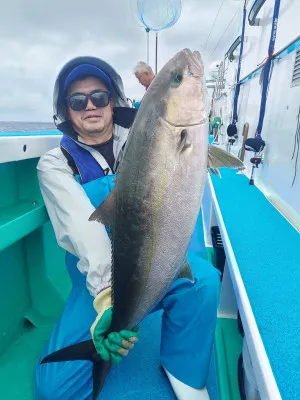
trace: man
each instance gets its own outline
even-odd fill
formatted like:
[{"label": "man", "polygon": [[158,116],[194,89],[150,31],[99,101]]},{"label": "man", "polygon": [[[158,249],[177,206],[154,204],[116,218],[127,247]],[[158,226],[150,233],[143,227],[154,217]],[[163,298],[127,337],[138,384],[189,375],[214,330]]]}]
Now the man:
[{"label": "man", "polygon": [[146,63],[141,61],[141,62],[136,63],[138,64],[134,67],[134,73],[139,82],[145,87],[146,91],[155,77],[155,75],[151,67]]},{"label": "man", "polygon": [[[66,265],[72,281],[72,289],[62,315],[56,323],[50,339],[40,356],[40,360],[47,355],[68,345],[92,338],[98,353],[103,359],[117,363],[132,350],[139,337],[139,332],[133,331],[116,332],[104,340],[111,321],[111,250],[109,237],[105,226],[97,222],[88,222],[89,217],[113,188],[116,169],[128,135],[128,129],[133,121],[136,110],[129,107],[123,89],[122,80],[113,68],[103,61],[93,57],[81,57],[73,59],[63,67],[56,81],[54,93],[54,109],[57,126],[63,133],[60,147],[52,150],[41,157],[38,167],[38,174],[41,190],[59,245],[66,250]],[[196,283],[182,282],[168,293],[163,302],[164,314],[162,328],[162,347],[162,363],[178,399],[200,400],[209,399],[205,385],[211,357],[218,299],[219,274],[206,262],[199,269],[200,274],[196,279]],[[92,378],[91,363],[87,361],[77,361],[38,365],[36,371],[35,398],[39,400],[86,399],[92,396]],[[182,327],[179,331],[172,333],[172,329],[177,326]],[[184,341],[180,336],[180,331],[185,332]]]}]

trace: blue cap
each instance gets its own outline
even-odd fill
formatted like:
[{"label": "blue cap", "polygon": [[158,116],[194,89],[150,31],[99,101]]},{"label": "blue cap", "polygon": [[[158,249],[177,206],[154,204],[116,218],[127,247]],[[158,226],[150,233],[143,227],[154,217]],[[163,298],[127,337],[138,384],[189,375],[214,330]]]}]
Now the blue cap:
[{"label": "blue cap", "polygon": [[83,79],[83,78],[92,76],[93,77],[97,78],[103,82],[111,93],[113,95],[117,94],[116,93],[112,85],[112,82],[108,75],[103,71],[97,67],[94,66],[89,64],[81,64],[73,69],[67,76],[64,83],[64,92],[67,92],[66,91],[73,82],[79,79]]}]

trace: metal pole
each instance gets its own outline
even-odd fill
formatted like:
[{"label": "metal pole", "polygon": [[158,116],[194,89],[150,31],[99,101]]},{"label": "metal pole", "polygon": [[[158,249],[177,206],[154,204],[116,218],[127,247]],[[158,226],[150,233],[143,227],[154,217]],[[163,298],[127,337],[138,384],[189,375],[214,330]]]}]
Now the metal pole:
[{"label": "metal pole", "polygon": [[147,42],[147,63],[149,66],[149,33],[150,29],[148,28],[146,28]]},{"label": "metal pole", "polygon": [[245,123],[243,127],[243,135],[242,133],[243,138],[241,150],[240,156],[239,157],[241,161],[244,161],[245,152],[245,148],[244,146],[246,141],[248,137],[249,125],[248,123]]},{"label": "metal pole", "polygon": [[156,50],[155,65],[155,73],[157,76],[157,62],[158,46],[158,32],[156,32]]}]

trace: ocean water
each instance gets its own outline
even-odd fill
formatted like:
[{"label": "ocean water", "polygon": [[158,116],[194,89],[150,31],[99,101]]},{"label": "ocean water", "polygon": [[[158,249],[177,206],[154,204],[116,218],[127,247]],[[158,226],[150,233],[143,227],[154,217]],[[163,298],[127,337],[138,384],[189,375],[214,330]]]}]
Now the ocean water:
[{"label": "ocean water", "polygon": [[55,125],[53,124],[55,123],[48,122],[18,122],[4,121],[0,121],[0,132],[21,132],[36,131],[40,131],[57,130]]}]

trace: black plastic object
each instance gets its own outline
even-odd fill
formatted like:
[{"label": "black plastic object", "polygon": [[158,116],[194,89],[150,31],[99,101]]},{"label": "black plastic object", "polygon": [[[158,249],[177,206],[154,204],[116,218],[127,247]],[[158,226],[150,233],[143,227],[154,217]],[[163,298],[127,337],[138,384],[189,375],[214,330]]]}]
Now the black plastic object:
[{"label": "black plastic object", "polygon": [[250,11],[248,15],[248,21],[251,26],[254,26],[255,24],[256,18],[260,10],[264,4],[266,0],[255,0]]},{"label": "black plastic object", "polygon": [[213,244],[214,252],[214,262],[215,266],[221,273],[221,280],[222,280],[225,262],[226,256],[225,258],[225,253],[224,249],[221,235],[218,226],[214,226],[212,227],[211,228],[211,235]]},{"label": "black plastic object", "polygon": [[242,334],[240,335],[244,337],[244,331],[240,315],[239,311],[238,309],[237,316],[237,322],[239,333]]},{"label": "black plastic object", "polygon": [[225,55],[226,58],[226,55],[231,63],[234,59],[234,55],[233,54],[234,52],[238,47],[241,43],[242,35],[238,36],[230,47],[226,54]]},{"label": "black plastic object", "polygon": [[248,138],[245,142],[244,146],[246,151],[260,152],[264,149],[265,145],[265,141],[260,138]]},{"label": "black plastic object", "polygon": [[242,353],[241,353],[238,360],[237,370],[239,391],[240,393],[241,400],[247,400],[246,398],[244,380],[244,371],[243,358]]},{"label": "black plastic object", "polygon": [[227,134],[229,137],[233,137],[233,136],[237,135],[237,128],[235,124],[230,124],[227,129]]},{"label": "black plastic object", "polygon": [[252,157],[250,160],[251,163],[257,168],[258,168],[258,165],[261,164],[262,160],[262,158],[260,157]]}]

